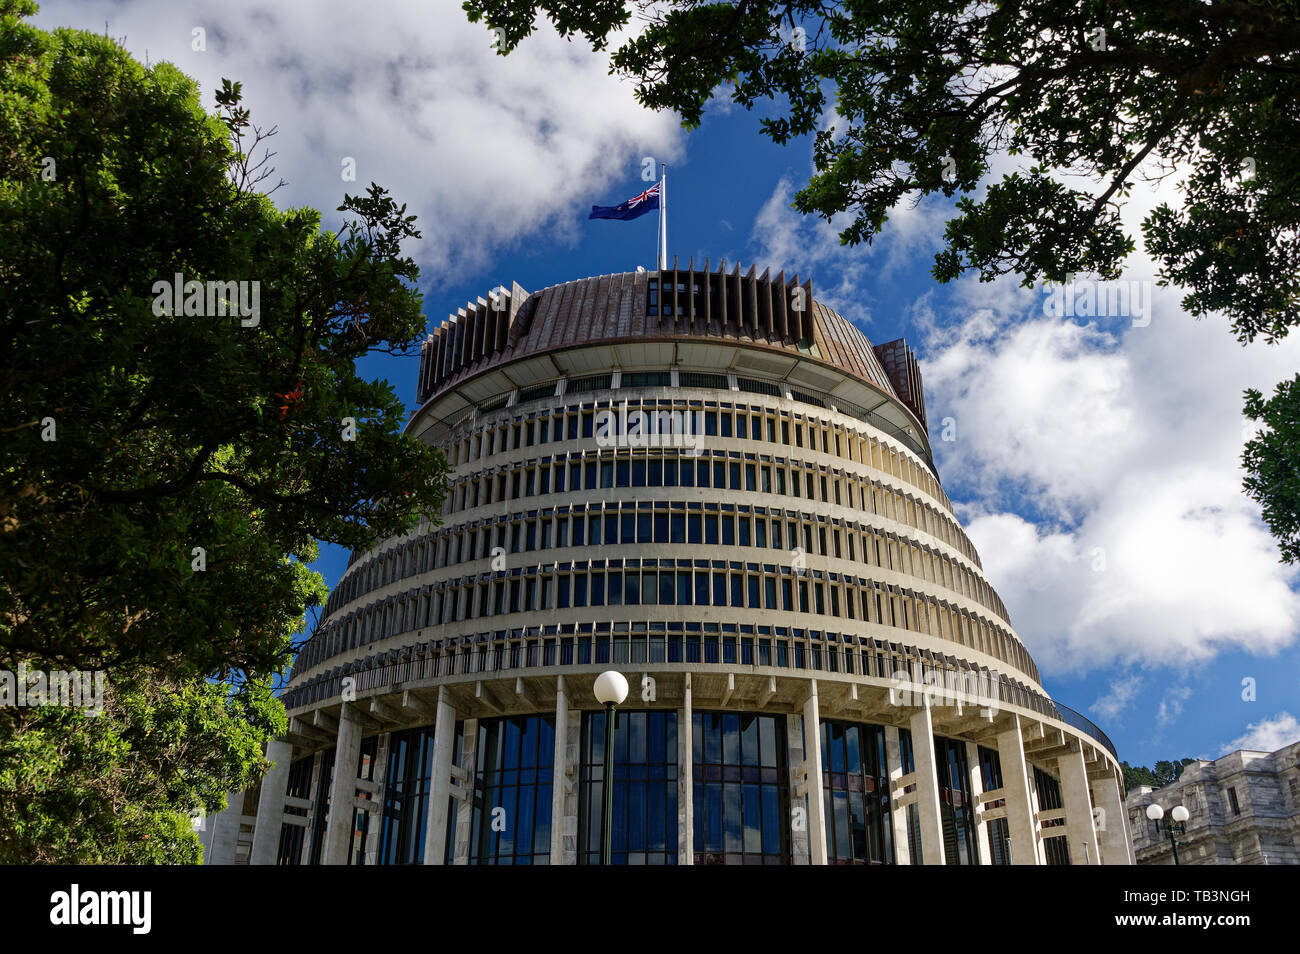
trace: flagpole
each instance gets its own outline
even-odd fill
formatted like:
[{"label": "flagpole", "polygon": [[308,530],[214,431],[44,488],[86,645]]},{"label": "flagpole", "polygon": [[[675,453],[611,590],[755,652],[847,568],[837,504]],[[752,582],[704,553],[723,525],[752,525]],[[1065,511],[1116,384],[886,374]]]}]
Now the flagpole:
[{"label": "flagpole", "polygon": [[659,266],[661,270],[666,267],[667,255],[667,230],[666,207],[666,174],[667,166],[665,162],[662,166],[662,172],[660,186],[660,199],[659,203],[660,213],[660,233]]}]

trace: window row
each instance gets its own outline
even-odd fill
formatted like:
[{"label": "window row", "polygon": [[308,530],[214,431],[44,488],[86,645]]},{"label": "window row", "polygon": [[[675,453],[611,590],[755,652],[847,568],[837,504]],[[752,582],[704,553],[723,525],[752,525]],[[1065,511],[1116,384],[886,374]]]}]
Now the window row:
[{"label": "window row", "polygon": [[330,596],[327,614],[377,588],[407,577],[490,557],[563,548],[637,544],[732,546],[788,551],[802,550],[802,555],[838,559],[894,571],[941,586],[981,604],[1005,620],[1005,607],[989,583],[952,556],[893,533],[813,514],[796,514],[742,505],[660,501],[603,510],[567,512],[568,508],[514,515],[478,526],[446,526],[380,555],[346,575]]},{"label": "window row", "polygon": [[[627,401],[629,412],[640,415],[670,415],[700,423],[701,436],[741,439],[796,448],[804,448],[870,466],[913,485],[952,508],[939,483],[924,465],[858,429],[794,412],[762,406],[709,401]],[[625,402],[606,401],[581,403],[519,415],[508,414],[477,426],[475,430],[456,439],[447,450],[448,462],[454,467],[487,460],[496,455],[565,441],[594,440],[602,423],[611,420],[601,412],[620,414]]]},{"label": "window row", "polygon": [[699,488],[778,496],[841,506],[906,524],[943,541],[974,562],[979,562],[975,550],[950,513],[881,482],[850,472],[840,472],[808,463],[727,452],[702,452],[697,456],[656,453],[635,454],[607,451],[599,454],[561,455],[556,458],[524,462],[494,473],[476,472],[451,480],[443,511],[444,515],[556,494],[614,489],[655,488]]},{"label": "window row", "polygon": [[[790,864],[806,813],[790,791],[786,715],[695,710],[691,715],[690,758],[694,825],[691,835],[694,864]],[[605,711],[582,711],[578,760],[578,864],[599,864],[605,784],[612,784],[611,849],[614,864],[679,864],[679,724],[676,710],[620,710],[615,715],[611,778],[604,776]],[[451,797],[444,862],[454,861],[460,812],[467,811],[468,840],[462,843],[472,864],[550,864],[556,725],[551,713],[480,719],[470,734],[464,721],[455,726],[454,764],[471,763],[472,800],[464,806]],[[895,864],[885,728],[879,725],[824,719],[817,734],[822,756],[827,858],[831,864]],[[363,774],[382,752],[387,767],[376,813],[354,810],[356,822],[349,854],[350,864],[423,864],[433,761],[432,725],[363,739],[358,768]],[[980,864],[966,742],[935,736],[944,853],[949,864]],[[328,795],[336,750],[322,752],[310,825],[283,824],[279,865],[318,864],[329,810]],[[313,758],[293,762],[288,793],[303,800],[312,798]],[[987,823],[991,864],[1010,863],[1005,820]],[[978,748],[985,790],[1001,785],[996,751]],[[916,803],[908,806],[906,825],[913,864],[923,855]],[[912,737],[906,728],[897,730],[902,771],[914,772]],[[1057,780],[1036,768],[1034,777],[1041,803],[1048,800]],[[1070,863],[1067,846],[1047,843],[1049,863]]]},{"label": "window row", "polygon": [[899,535],[807,514],[781,516],[754,512],[747,506],[658,502],[652,510],[648,505],[592,512],[518,515],[483,527],[453,527],[436,531],[431,538],[433,570],[501,555],[536,552],[554,549],[638,544],[703,545],[781,550],[796,556],[817,556],[890,570],[941,586],[983,605],[1005,618],[1005,610],[990,584],[955,559]]},{"label": "window row", "polygon": [[665,569],[662,560],[656,569],[590,569],[586,564],[532,567],[502,577],[444,581],[335,618],[312,637],[296,665],[299,672],[344,651],[418,629],[507,614],[627,606],[708,606],[797,613],[844,619],[931,635],[987,654],[1038,678],[1027,651],[1003,628],[926,594],[862,579],[815,571],[797,575],[771,564],[694,561],[696,566]]}]

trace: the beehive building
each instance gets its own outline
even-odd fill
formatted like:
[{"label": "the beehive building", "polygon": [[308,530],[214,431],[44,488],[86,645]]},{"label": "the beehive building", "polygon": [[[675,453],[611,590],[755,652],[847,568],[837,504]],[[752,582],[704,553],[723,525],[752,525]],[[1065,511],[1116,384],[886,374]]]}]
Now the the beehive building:
[{"label": "the beehive building", "polygon": [[613,668],[627,676],[632,691],[615,718],[613,861],[628,864],[1131,863],[1117,754],[1091,721],[1050,699],[942,488],[931,457],[921,376],[903,340],[873,346],[850,322],[815,300],[808,281],[706,265],[588,277],[530,293],[517,286],[469,304],[430,335],[419,361],[419,405],[409,430],[445,448],[453,471],[443,521],[354,555],[282,697],[293,720],[262,788],[211,822],[209,860],[263,863],[412,863],[585,864],[599,860],[604,712],[591,693],[596,675]]}]

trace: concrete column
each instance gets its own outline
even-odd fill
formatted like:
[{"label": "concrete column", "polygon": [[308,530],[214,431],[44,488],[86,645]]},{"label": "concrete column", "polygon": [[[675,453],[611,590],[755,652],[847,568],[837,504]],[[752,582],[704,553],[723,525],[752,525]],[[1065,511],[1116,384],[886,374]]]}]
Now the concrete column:
[{"label": "concrete column", "polygon": [[678,865],[693,865],[694,848],[693,795],[693,707],[691,673],[685,673],[683,705],[678,711],[678,795],[679,815],[678,838]]},{"label": "concrete column", "polygon": [[[568,704],[564,676],[557,676],[557,696],[555,714],[555,733],[553,749],[552,798],[550,841],[550,864],[555,865],[564,865],[565,837],[564,824],[566,791],[570,783],[567,761]],[[571,840],[571,848],[576,851],[576,840]]]},{"label": "concrete column", "polygon": [[267,744],[266,757],[273,765],[262,779],[249,864],[254,865],[276,865],[287,788],[287,781],[292,754],[292,744],[283,741],[273,740]]},{"label": "concrete column", "polygon": [[930,709],[923,705],[911,716],[910,727],[917,785],[917,801],[921,839],[921,863],[928,865],[945,865],[945,855],[941,812],[938,788],[938,775],[937,756]]},{"label": "concrete column", "polygon": [[461,765],[465,775],[464,786],[470,797],[458,803],[453,860],[454,865],[467,865],[471,863],[470,852],[472,843],[473,819],[473,790],[476,784],[478,727],[478,719],[465,719],[463,725],[463,739]]},{"label": "concrete column", "polygon": [[1039,785],[1034,778],[1034,768],[1025,769],[1030,777],[1030,814],[1034,822],[1034,852],[1036,860],[1035,864],[1048,864],[1048,853],[1047,838],[1043,838],[1043,826],[1039,822]]},{"label": "concrete column", "polygon": [[890,811],[896,864],[912,864],[908,840],[906,807],[898,804],[898,799],[901,794],[895,787],[904,774],[901,752],[901,747],[898,726],[886,725],[885,730],[887,767],[890,790]]},{"label": "concrete column", "polygon": [[219,813],[204,817],[200,839],[204,849],[204,864],[213,865],[234,865],[236,858],[236,851],[242,814],[243,792],[232,792],[227,794],[226,808]]},{"label": "concrete column", "polygon": [[307,866],[311,857],[312,845],[314,834],[313,820],[316,807],[325,796],[321,776],[323,753],[319,751],[312,756],[313,761],[312,778],[309,796],[313,806],[308,813],[308,823],[305,829],[299,864],[303,866]]},{"label": "concrete column", "polygon": [[1071,751],[1057,758],[1063,805],[1066,812],[1066,828],[1069,841],[1072,863],[1084,865],[1095,865],[1100,863],[1099,845],[1093,819],[1086,765],[1081,746],[1077,741],[1071,745]]},{"label": "concrete column", "polygon": [[817,683],[814,678],[810,683],[809,694],[804,706],[803,720],[804,726],[804,756],[807,775],[808,825],[812,865],[827,865],[827,842],[820,746],[820,721],[817,691]]},{"label": "concrete column", "polygon": [[989,840],[988,825],[983,816],[981,795],[988,789],[983,776],[978,743],[967,741],[966,746],[967,759],[969,767],[971,794],[970,810],[975,814],[976,824],[975,828],[979,863],[987,865],[992,863],[992,854]]},{"label": "concrete column", "polygon": [[1112,773],[1104,777],[1091,780],[1091,788],[1094,806],[1100,810],[1099,821],[1099,836],[1101,843],[1102,863],[1108,865],[1130,865],[1135,864],[1132,851],[1132,841],[1128,831],[1128,819],[1117,778]]},{"label": "concrete column", "polygon": [[577,857],[579,833],[579,796],[578,784],[581,756],[582,711],[570,707],[567,714],[566,747],[566,765],[574,782],[573,787],[564,793],[564,812],[562,820],[562,830],[565,835],[565,847],[563,864],[573,866],[577,865]]},{"label": "concrete column", "polygon": [[1024,755],[1019,717],[1012,713],[1010,727],[996,736],[1004,788],[1012,865],[1030,865],[1038,863],[1038,854],[1035,813],[1030,796],[1029,774]]},{"label": "concrete column", "polygon": [[804,717],[799,714],[789,714],[787,718],[787,760],[790,768],[789,799],[791,811],[791,846],[792,864],[805,865],[809,863],[810,845],[807,798],[803,785],[803,773],[797,770],[806,757],[804,731]]},{"label": "concrete column", "polygon": [[384,732],[378,736],[372,774],[372,781],[376,787],[370,795],[371,804],[377,806],[378,810],[368,812],[367,833],[362,864],[366,866],[378,865],[381,842],[382,818],[382,808],[385,796],[387,762],[390,752],[391,732]]},{"label": "concrete column", "polygon": [[357,769],[360,755],[361,729],[360,715],[354,703],[343,702],[341,707],[337,737],[333,782],[330,793],[330,807],[326,830],[322,863],[328,865],[346,865],[355,829],[355,808]]},{"label": "concrete column", "polygon": [[455,736],[456,709],[451,705],[450,695],[445,687],[440,687],[434,723],[434,741],[429,802],[426,808],[426,819],[423,855],[425,865],[443,865],[445,861],[451,770]]}]

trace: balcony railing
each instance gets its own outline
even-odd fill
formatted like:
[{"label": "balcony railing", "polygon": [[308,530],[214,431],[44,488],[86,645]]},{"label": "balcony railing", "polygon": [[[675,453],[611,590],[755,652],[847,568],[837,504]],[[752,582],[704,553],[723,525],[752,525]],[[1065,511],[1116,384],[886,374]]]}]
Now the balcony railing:
[{"label": "balcony railing", "polygon": [[[938,475],[930,450],[903,430],[874,412],[827,393],[802,387],[792,390],[793,400],[825,408],[833,404],[838,413],[861,420],[904,445],[920,457],[937,481]],[[499,410],[514,391],[507,391],[484,398],[474,407],[461,409],[448,417],[434,422],[429,432],[431,442],[443,446],[456,438],[456,430],[478,410]],[[613,390],[638,390],[641,386],[629,386]],[[742,393],[755,393],[743,388]],[[528,402],[522,401],[518,407]]]},{"label": "balcony railing", "polygon": [[1090,720],[1003,674],[971,667],[960,660],[924,649],[877,639],[806,630],[773,631],[717,630],[703,632],[699,624],[655,621],[636,629],[614,631],[611,623],[551,625],[431,640],[381,653],[329,669],[282,692],[281,701],[290,711],[340,697],[345,677],[356,691],[393,691],[440,678],[489,674],[521,674],[522,670],[614,664],[651,669],[658,662],[784,669],[812,676],[819,672],[855,674],[889,680],[901,671],[924,683],[931,672],[937,676],[936,693],[946,686],[979,686],[984,701],[970,700],[965,704],[980,706],[993,698],[1062,721],[1095,739],[1117,758],[1109,738]]},{"label": "balcony railing", "polygon": [[1052,703],[1059,712],[1061,721],[1081,731],[1101,743],[1118,762],[1118,755],[1115,747],[1107,735],[1094,723],[1080,713],[1059,703]]}]

